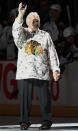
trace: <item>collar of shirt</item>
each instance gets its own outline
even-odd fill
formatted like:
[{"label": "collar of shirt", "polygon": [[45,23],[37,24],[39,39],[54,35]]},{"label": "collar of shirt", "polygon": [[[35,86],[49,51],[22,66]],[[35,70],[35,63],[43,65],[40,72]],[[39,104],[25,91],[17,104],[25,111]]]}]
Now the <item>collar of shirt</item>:
[{"label": "collar of shirt", "polygon": [[33,34],[40,32],[39,31],[39,27],[37,31],[34,31],[28,27],[28,31],[32,33]]}]

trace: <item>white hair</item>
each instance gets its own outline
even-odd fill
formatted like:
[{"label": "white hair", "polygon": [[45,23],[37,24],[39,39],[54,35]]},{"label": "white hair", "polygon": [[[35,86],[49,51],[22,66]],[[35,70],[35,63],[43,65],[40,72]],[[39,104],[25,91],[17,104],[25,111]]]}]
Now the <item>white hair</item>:
[{"label": "white hair", "polygon": [[27,23],[27,26],[30,21],[32,16],[36,16],[38,19],[40,23],[40,18],[37,12],[31,12],[31,14],[30,12],[26,18],[26,25]]}]

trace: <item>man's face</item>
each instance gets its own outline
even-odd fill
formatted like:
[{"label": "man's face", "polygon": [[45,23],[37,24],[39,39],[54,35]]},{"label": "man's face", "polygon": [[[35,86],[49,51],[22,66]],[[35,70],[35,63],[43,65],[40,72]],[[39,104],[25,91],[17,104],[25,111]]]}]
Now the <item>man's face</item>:
[{"label": "man's face", "polygon": [[37,30],[40,26],[40,22],[39,22],[38,18],[33,16],[30,21],[28,27],[29,25],[29,28],[33,30]]},{"label": "man's face", "polygon": [[39,20],[37,19],[33,19],[32,24],[32,25],[34,28],[38,28],[39,26]]}]

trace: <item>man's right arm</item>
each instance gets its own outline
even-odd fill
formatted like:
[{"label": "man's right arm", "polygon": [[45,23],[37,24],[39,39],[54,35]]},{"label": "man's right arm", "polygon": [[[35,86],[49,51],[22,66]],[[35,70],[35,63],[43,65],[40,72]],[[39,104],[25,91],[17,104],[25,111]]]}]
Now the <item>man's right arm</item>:
[{"label": "man's right arm", "polygon": [[26,39],[26,36],[24,35],[23,26],[22,28],[23,21],[23,17],[25,12],[27,8],[27,6],[24,8],[22,8],[22,3],[19,4],[18,13],[19,11],[18,15],[13,24],[12,31],[13,36],[14,40],[15,43],[18,48],[22,48],[23,44]]}]

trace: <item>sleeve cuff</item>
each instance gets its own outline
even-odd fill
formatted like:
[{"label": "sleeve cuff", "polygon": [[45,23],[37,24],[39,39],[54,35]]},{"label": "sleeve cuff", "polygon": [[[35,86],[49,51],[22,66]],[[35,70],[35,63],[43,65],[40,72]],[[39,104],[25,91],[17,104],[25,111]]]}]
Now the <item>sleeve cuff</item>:
[{"label": "sleeve cuff", "polygon": [[15,22],[14,23],[18,29],[21,25],[22,27],[23,22],[22,20],[22,23],[19,23],[15,18]]},{"label": "sleeve cuff", "polygon": [[53,70],[53,72],[58,71],[60,72],[60,68],[59,67],[55,67]]}]

